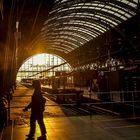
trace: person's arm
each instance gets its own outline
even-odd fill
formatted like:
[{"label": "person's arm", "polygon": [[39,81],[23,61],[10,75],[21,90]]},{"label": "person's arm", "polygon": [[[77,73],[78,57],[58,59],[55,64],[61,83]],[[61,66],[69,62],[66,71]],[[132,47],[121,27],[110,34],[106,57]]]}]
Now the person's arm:
[{"label": "person's arm", "polygon": [[33,102],[29,103],[30,104],[26,106],[23,110],[24,112],[27,111],[29,111],[27,110],[31,108],[32,103]]}]

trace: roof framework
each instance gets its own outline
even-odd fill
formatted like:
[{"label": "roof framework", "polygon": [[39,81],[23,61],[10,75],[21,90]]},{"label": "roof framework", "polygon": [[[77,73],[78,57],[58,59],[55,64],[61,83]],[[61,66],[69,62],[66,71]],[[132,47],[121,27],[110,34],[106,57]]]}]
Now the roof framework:
[{"label": "roof framework", "polygon": [[55,3],[53,8],[43,26],[41,32],[41,38],[43,38],[44,44],[47,49],[51,49],[58,50],[63,52],[68,53],[79,47],[81,47],[86,43],[91,40],[95,38],[109,30],[113,28],[137,14],[137,10],[138,0],[72,0],[55,0]]}]

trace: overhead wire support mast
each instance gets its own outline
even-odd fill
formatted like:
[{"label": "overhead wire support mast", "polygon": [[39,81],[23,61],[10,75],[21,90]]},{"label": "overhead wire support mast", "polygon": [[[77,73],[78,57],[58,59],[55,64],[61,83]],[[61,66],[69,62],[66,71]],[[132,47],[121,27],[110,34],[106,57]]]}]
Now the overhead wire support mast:
[{"label": "overhead wire support mast", "polygon": [[16,44],[15,49],[15,53],[16,63],[15,61],[16,64],[15,65],[17,71],[17,67],[18,55],[18,49],[19,45],[18,40],[19,40],[21,35],[20,36],[19,27],[19,21],[16,21],[16,26],[15,39],[15,46]]}]

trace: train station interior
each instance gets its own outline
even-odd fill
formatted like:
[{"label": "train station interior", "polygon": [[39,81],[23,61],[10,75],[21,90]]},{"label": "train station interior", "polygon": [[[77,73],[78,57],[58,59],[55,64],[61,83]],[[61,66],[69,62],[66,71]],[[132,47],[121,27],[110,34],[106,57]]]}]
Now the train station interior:
[{"label": "train station interior", "polygon": [[[30,127],[30,111],[25,113],[21,110],[30,102],[33,92],[32,82],[35,80],[40,80],[42,94],[46,101],[44,115],[44,121],[47,132],[46,137],[40,139],[47,140],[75,140],[79,139],[84,140],[140,140],[140,0],[0,0],[0,140],[31,140],[26,137]],[[37,124],[36,129],[35,139],[39,139],[41,133]]]}]

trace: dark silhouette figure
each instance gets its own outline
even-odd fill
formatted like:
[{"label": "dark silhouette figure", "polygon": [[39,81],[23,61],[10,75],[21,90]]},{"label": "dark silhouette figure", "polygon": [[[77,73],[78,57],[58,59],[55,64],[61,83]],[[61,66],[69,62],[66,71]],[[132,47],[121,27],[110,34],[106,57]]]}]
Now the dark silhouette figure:
[{"label": "dark silhouette figure", "polygon": [[25,111],[26,111],[31,108],[30,124],[30,131],[28,135],[25,135],[29,137],[27,138],[32,138],[34,137],[36,125],[35,126],[36,121],[37,121],[41,130],[41,138],[44,138],[42,137],[46,138],[46,130],[43,120],[43,113],[45,109],[45,105],[46,99],[44,99],[41,92],[41,88],[40,81],[38,80],[34,80],[33,83],[33,88],[35,89],[33,94],[32,96],[31,103],[22,110]]},{"label": "dark silhouette figure", "polygon": [[110,101],[110,98],[108,86],[108,81],[107,76],[103,75],[104,76],[100,76],[98,80],[99,86],[99,90],[101,94],[100,93],[99,98],[103,101]]},{"label": "dark silhouette figure", "polygon": [[2,128],[7,125],[7,111],[5,106],[6,102],[6,99],[5,99],[1,97],[0,98],[0,130],[1,132],[1,128]]}]

